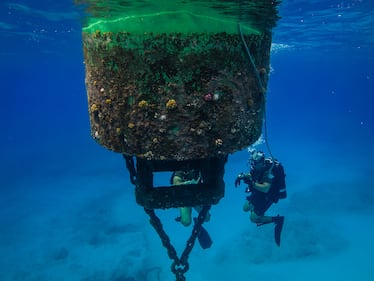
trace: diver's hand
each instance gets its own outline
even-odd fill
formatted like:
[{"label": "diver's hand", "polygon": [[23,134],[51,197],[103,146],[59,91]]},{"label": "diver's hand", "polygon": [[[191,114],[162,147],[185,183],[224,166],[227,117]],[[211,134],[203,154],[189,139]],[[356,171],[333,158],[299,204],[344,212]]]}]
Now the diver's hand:
[{"label": "diver's hand", "polygon": [[240,173],[237,177],[235,181],[235,187],[237,188],[240,184],[241,180],[243,180],[245,176],[244,173]]},{"label": "diver's hand", "polygon": [[252,177],[251,173],[243,174],[245,173],[240,173],[237,177],[235,181],[235,187],[239,186],[242,179],[244,182],[245,183],[249,185],[249,186],[252,185],[253,180]]}]

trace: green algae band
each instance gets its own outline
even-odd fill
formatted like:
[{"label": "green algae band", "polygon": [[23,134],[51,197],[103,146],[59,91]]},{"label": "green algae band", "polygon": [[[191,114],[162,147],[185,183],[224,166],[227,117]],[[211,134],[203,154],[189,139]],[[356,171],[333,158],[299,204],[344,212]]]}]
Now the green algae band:
[{"label": "green algae band", "polygon": [[169,12],[143,13],[143,17],[131,15],[111,18],[97,17],[88,21],[83,31],[83,41],[86,70],[86,86],[88,95],[90,119],[92,136],[103,146],[114,151],[151,160],[185,160],[203,158],[235,152],[253,143],[260,137],[263,117],[264,94],[257,77],[258,73],[263,86],[266,87],[271,41],[271,32],[269,28],[260,29],[256,27],[251,28],[248,24],[242,27],[243,37],[255,63],[254,68],[241,38],[237,22],[230,18],[204,15],[178,11]]},{"label": "green algae band", "polygon": [[[179,32],[183,33],[196,32],[218,32],[237,33],[237,22],[211,16],[206,16],[193,13],[189,11],[182,10],[180,11],[165,11],[148,14],[126,15],[110,19],[98,19],[91,22],[88,26],[84,28],[84,31],[93,33],[99,30],[102,32],[128,32],[142,34],[145,32],[162,33],[168,33]],[[254,28],[243,25],[243,29],[248,33],[259,34],[260,32]]]}]

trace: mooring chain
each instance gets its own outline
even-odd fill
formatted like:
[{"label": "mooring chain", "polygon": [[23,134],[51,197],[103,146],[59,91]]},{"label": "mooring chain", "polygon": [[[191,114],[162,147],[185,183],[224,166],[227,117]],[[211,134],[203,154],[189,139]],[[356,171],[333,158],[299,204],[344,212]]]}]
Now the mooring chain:
[{"label": "mooring chain", "polygon": [[189,255],[193,248],[196,239],[201,229],[202,224],[205,220],[207,214],[211,206],[204,206],[202,210],[201,210],[193,228],[191,236],[187,241],[186,246],[180,258],[178,258],[175,248],[171,245],[170,240],[168,236],[165,232],[163,228],[162,224],[160,220],[156,215],[154,211],[149,209],[144,208],[145,212],[149,215],[151,224],[154,228],[158,234],[161,240],[163,245],[166,249],[169,257],[173,262],[171,266],[171,270],[176,276],[176,281],[185,281],[184,273],[188,272],[189,266],[188,259]]},{"label": "mooring chain", "polygon": [[176,262],[180,261],[179,260],[175,248],[171,245],[170,240],[168,236],[165,232],[162,226],[162,224],[160,220],[156,215],[154,211],[155,210],[144,208],[145,212],[149,215],[151,224],[154,228],[158,234],[161,239],[163,245],[168,251],[168,257]]},{"label": "mooring chain", "polygon": [[211,207],[212,206],[208,205],[203,207],[198,216],[196,220],[190,237],[187,241],[186,247],[181,256],[180,260],[188,264],[187,260],[189,255],[193,248],[195,242],[201,230],[202,225],[206,218],[207,214]]}]

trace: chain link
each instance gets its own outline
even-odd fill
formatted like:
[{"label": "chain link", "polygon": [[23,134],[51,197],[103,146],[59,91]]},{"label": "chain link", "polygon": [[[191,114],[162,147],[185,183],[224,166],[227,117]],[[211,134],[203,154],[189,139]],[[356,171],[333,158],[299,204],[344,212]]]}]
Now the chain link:
[{"label": "chain link", "polygon": [[128,168],[130,178],[130,182],[134,185],[136,185],[136,182],[137,174],[135,169],[134,158],[130,156],[123,154],[123,158],[125,159],[127,170]]}]

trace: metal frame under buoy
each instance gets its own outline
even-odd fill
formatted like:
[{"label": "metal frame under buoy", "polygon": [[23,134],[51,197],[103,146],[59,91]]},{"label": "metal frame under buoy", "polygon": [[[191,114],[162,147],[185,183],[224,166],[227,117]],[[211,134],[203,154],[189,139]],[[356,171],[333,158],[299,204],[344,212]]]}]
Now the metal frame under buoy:
[{"label": "metal frame under buoy", "polygon": [[[208,205],[212,205],[217,204],[224,195],[224,190],[225,186],[223,178],[224,174],[224,166],[227,160],[227,155],[218,156],[204,159],[187,160],[183,161],[167,160],[148,160],[140,158],[136,158],[136,165],[134,162],[134,158],[124,155],[127,167],[130,173],[131,182],[136,186],[135,190],[136,200],[137,203],[147,209],[162,209]],[[191,184],[155,187],[153,179],[154,177],[153,172],[180,171],[178,170],[187,171],[192,169],[200,171],[202,179],[201,183],[197,184]]]}]

